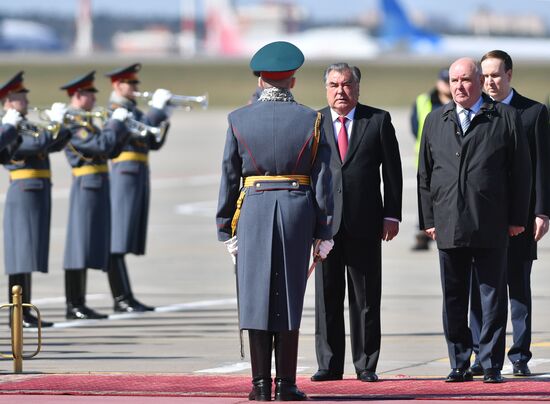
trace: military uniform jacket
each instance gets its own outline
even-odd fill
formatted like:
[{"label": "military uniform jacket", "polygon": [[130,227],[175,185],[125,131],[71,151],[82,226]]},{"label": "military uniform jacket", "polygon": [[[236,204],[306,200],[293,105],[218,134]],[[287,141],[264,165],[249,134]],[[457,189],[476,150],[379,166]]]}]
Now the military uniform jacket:
[{"label": "military uniform jacket", "polygon": [[528,220],[525,232],[510,238],[509,255],[518,259],[532,260],[537,258],[537,244],[534,239],[534,224],[535,216],[539,214],[550,216],[550,122],[546,107],[542,104],[521,95],[514,90],[514,94],[509,105],[516,108],[521,117],[523,133],[527,136],[531,159],[532,181],[531,196]]},{"label": "military uniform jacket", "polygon": [[[111,197],[112,217],[111,240],[111,252],[119,254],[131,253],[142,256],[145,252],[150,194],[150,187],[149,168],[147,162],[127,160],[119,162],[113,162],[111,169]],[[144,137],[132,135],[129,140],[124,146],[122,151],[137,153],[147,156],[150,150],[159,150],[165,142],[165,137],[158,139],[151,133]],[[122,106],[130,111],[134,119],[151,126],[157,126],[167,119],[167,115],[161,110],[152,107],[146,115],[137,108],[135,103],[128,101],[123,104],[113,105],[112,107]]]},{"label": "military uniform jacket", "polygon": [[[67,269],[76,269],[93,268],[107,270],[110,250],[111,218],[109,179],[109,172],[96,172],[83,175],[73,175],[73,181],[71,186],[69,215],[63,267]],[[108,159],[117,156],[128,139],[129,133],[124,123],[110,119],[104,126],[102,130],[90,124],[86,127],[79,125],[72,125],[70,129],[73,135],[70,142],[65,149],[65,153],[71,168],[90,167],[102,167],[107,168]]]},{"label": "military uniform jacket", "polygon": [[485,99],[480,110],[472,120],[468,129],[463,136],[456,110],[456,104],[452,102],[430,113],[427,117],[423,131],[419,160],[418,179],[419,213],[420,229],[435,227],[438,248],[445,249],[458,247],[505,248],[508,244],[508,225],[526,226],[527,221],[531,181],[530,157],[520,118],[514,108]]},{"label": "military uniform jacket", "polygon": [[[7,274],[29,273],[34,271],[48,272],[48,262],[51,204],[51,178],[26,178],[11,180],[6,199],[4,215],[4,250],[5,270]],[[55,137],[50,131],[36,129],[38,136],[27,133],[22,134],[22,141],[13,158],[5,167],[10,172],[24,169],[49,170],[50,166],[48,154],[62,149],[70,138],[70,131],[62,128]]]},{"label": "military uniform jacket", "polygon": [[[390,114],[386,111],[357,103],[348,150],[343,163],[340,158],[329,106],[320,111],[324,116],[324,127],[331,149],[331,166],[334,201],[334,217],[332,229],[334,235],[344,226],[350,236],[380,241],[384,216],[401,220],[402,196],[402,172],[399,148]],[[383,181],[383,195],[380,191],[381,174]]]},{"label": "military uniform jacket", "polygon": [[317,112],[294,102],[268,101],[259,101],[230,113],[223,160],[217,215],[218,237],[221,242],[231,238],[231,222],[241,186],[241,179],[251,176],[300,174],[311,176],[312,186],[291,187],[288,183],[264,183],[261,189],[247,188],[237,229],[238,248],[237,267],[240,306],[239,315],[241,328],[277,331],[298,329],[300,325],[311,245],[314,238],[330,239],[333,204],[330,168],[330,150],[321,126],[321,136],[316,158],[313,167],[311,148]]}]

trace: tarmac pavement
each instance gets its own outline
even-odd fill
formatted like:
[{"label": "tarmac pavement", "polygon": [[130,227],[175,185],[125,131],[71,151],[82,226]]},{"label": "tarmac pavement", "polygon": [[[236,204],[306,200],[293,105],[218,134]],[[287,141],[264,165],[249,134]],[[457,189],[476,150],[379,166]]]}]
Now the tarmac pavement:
[{"label": "tarmac pavement", "polygon": [[[127,261],[134,290],[138,299],[157,307],[155,313],[111,315],[108,320],[90,321],[65,321],[64,287],[62,263],[66,229],[69,190],[71,180],[69,167],[63,153],[51,155],[54,187],[50,249],[50,274],[33,274],[33,304],[39,307],[44,318],[57,323],[55,327],[43,330],[43,350],[36,358],[24,362],[24,374],[59,373],[108,372],[206,374],[249,374],[248,353],[245,360],[240,360],[233,266],[222,243],[217,242],[214,219],[218,188],[220,164],[226,129],[226,110],[179,112],[174,113],[168,141],[162,150],[151,153],[152,193],[147,255],[140,257],[129,256]],[[441,290],[436,250],[417,252],[410,251],[417,227],[415,161],[407,109],[390,110],[400,145],[404,176],[403,220],[398,238],[383,245],[382,348],[378,371],[381,377],[417,376],[444,377],[450,371],[441,321]],[[533,358],[529,364],[535,377],[550,377],[550,271],[550,235],[539,244],[539,259],[534,265],[532,276],[533,302]],[[301,331],[298,371],[300,375],[311,375],[317,370],[314,345],[314,284],[309,282]],[[88,290],[88,305],[101,312],[112,314],[112,302],[106,275],[100,271],[89,269]],[[0,315],[0,351],[8,352],[7,310]],[[0,178],[0,216],[9,179],[6,172]],[[33,352],[36,332],[25,330],[25,350]],[[0,381],[12,372],[12,363],[2,358],[0,368]],[[348,347],[345,374],[354,375],[350,351]],[[218,398],[216,402],[237,404],[239,400]],[[147,397],[132,398],[132,403],[148,403]],[[95,402],[96,397],[81,397],[79,402]],[[7,289],[7,277],[0,284],[0,292]],[[508,362],[503,371],[505,376],[512,371]],[[117,396],[100,402],[121,402]],[[56,402],[62,403],[67,397],[58,397]],[[154,402],[163,403],[163,399],[156,397]],[[509,324],[508,344],[511,339]]]}]

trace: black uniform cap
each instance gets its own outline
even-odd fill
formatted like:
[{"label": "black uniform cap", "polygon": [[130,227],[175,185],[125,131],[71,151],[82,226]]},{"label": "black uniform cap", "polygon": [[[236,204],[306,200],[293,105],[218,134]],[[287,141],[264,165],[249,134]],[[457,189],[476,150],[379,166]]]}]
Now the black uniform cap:
[{"label": "black uniform cap", "polygon": [[133,83],[137,84],[139,81],[137,77],[137,73],[141,68],[141,63],[136,63],[129,66],[124,67],[115,69],[105,74],[106,77],[110,77],[112,83],[113,82],[120,81],[124,82]]}]

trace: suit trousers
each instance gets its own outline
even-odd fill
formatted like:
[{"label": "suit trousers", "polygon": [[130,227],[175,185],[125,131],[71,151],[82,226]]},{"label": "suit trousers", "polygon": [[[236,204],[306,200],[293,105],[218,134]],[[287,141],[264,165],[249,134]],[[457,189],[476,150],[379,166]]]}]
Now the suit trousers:
[{"label": "suit trousers", "polygon": [[315,333],[317,361],[319,369],[326,370],[336,374],[343,374],[345,349],[344,303],[347,281],[352,357],[356,372],[366,370],[375,371],[379,357],[381,336],[380,317],[381,287],[381,240],[352,237],[341,229],[334,237],[334,246],[327,259],[317,266],[315,275],[316,295],[316,328]]},{"label": "suit trousers", "polygon": [[461,247],[450,249],[439,249],[441,281],[443,293],[443,326],[448,348],[450,362],[452,369],[464,369],[470,367],[470,358],[473,348],[472,334],[468,326],[468,313],[472,268],[474,263],[479,283],[472,288],[479,290],[482,322],[479,340],[479,362],[484,369],[502,369],[504,359],[507,313],[506,266],[507,248],[483,248]]},{"label": "suit trousers", "polygon": [[[507,265],[507,279],[513,336],[513,344],[508,353],[508,358],[513,363],[517,361],[526,363],[531,359],[532,355],[530,350],[531,338],[532,301],[531,296],[530,278],[533,261],[509,257]],[[479,349],[479,344],[480,332],[482,325],[482,321],[479,289],[475,287],[478,283],[477,271],[474,269],[472,276],[472,287],[470,301],[470,328],[472,333],[473,343],[473,349],[476,355],[476,362]]]}]

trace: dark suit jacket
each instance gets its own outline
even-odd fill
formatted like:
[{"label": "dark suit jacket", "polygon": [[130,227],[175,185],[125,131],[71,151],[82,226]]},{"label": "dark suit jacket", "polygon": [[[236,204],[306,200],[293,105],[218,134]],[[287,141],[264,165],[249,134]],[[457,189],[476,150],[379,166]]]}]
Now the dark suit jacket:
[{"label": "dark suit jacket", "polygon": [[426,119],[423,131],[419,157],[418,182],[420,229],[435,227],[438,248],[443,249],[460,247],[503,248],[508,246],[508,225],[526,226],[527,221],[531,184],[530,158],[526,139],[522,132],[521,120],[516,110],[510,106],[485,100],[480,110],[472,120],[467,132],[463,137],[456,111],[456,104],[451,102],[429,114]]},{"label": "dark suit jacket", "polygon": [[524,133],[528,141],[531,159],[532,179],[531,200],[529,208],[529,216],[525,232],[510,239],[509,255],[514,258],[524,260],[532,260],[537,258],[537,245],[534,240],[533,233],[535,215],[542,214],[550,217],[550,124],[548,112],[544,105],[521,95],[515,91],[510,103],[520,114]]},{"label": "dark suit jacket", "polygon": [[[384,217],[391,217],[401,220],[402,196],[402,173],[399,149],[390,115],[387,111],[360,104],[356,108],[348,150],[344,162],[341,161],[334,133],[330,108],[326,107],[320,111],[324,116],[324,129],[331,147],[331,169],[333,177],[334,212],[333,221],[333,234],[337,233],[343,225],[350,236],[380,239]],[[380,190],[380,167],[382,167],[383,195]]]}]

